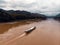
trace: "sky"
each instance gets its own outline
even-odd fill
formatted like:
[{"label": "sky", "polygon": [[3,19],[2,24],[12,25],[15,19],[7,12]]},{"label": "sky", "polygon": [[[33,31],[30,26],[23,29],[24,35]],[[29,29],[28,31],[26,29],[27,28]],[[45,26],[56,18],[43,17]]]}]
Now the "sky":
[{"label": "sky", "polygon": [[60,0],[0,0],[0,8],[7,10],[23,10],[35,13],[39,13],[44,14],[49,16],[53,16],[60,13]]}]

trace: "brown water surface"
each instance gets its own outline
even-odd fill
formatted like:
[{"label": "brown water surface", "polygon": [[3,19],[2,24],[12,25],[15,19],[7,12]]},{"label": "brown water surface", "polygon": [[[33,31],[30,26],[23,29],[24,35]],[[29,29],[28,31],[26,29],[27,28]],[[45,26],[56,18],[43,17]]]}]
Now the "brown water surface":
[{"label": "brown water surface", "polygon": [[[0,45],[60,45],[60,22],[50,19],[43,21],[25,21],[13,23],[0,24],[0,34],[1,32],[0,37]],[[33,32],[26,36],[25,35],[23,32],[31,27],[34,27],[32,26],[36,26],[36,28]],[[22,37],[22,38],[19,37],[23,36]],[[11,42],[11,40],[12,40],[12,41]]]}]

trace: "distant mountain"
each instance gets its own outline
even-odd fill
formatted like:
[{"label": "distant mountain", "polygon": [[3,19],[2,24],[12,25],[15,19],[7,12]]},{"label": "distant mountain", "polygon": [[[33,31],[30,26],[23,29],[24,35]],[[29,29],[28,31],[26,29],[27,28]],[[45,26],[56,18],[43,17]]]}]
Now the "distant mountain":
[{"label": "distant mountain", "polygon": [[5,11],[6,10],[0,9],[0,22],[5,22],[12,21],[13,20],[12,16]]},{"label": "distant mountain", "polygon": [[11,10],[6,10],[0,9],[0,22],[6,22],[19,20],[31,19],[35,19],[35,18],[43,20],[47,19],[46,18],[46,16],[41,14],[36,13],[32,13],[25,11],[15,10],[17,11]]},{"label": "distant mountain", "polygon": [[22,19],[30,19],[39,18],[45,20],[46,18],[46,16],[41,14],[36,13],[32,13],[25,11],[15,10],[17,11],[10,10],[8,11],[7,11],[10,15],[19,20]]},{"label": "distant mountain", "polygon": [[56,15],[54,19],[57,20],[59,20],[60,22],[60,14],[59,14],[57,15]]}]

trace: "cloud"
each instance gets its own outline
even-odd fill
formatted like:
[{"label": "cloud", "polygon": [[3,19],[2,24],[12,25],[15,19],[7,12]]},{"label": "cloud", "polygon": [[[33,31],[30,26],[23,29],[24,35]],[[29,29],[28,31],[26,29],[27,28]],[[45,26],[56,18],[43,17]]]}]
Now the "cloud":
[{"label": "cloud", "polygon": [[0,0],[0,8],[6,9],[9,10],[13,9],[16,10],[26,10],[32,12],[40,13],[48,15],[52,15],[55,14],[53,15],[60,13],[60,0]]},{"label": "cloud", "polygon": [[4,0],[0,0],[0,4],[6,3]]}]

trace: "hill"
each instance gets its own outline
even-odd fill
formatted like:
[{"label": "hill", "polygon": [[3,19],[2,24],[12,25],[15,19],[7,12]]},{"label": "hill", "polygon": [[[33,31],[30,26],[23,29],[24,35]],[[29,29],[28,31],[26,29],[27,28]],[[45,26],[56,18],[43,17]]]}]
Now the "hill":
[{"label": "hill", "polygon": [[35,13],[33,13],[26,11],[14,10],[16,11],[12,10],[6,10],[0,9],[0,22],[5,22],[16,21],[20,20],[33,19],[38,19],[45,20],[46,18],[46,16],[41,14]]},{"label": "hill", "polygon": [[56,15],[54,19],[60,21],[60,14],[59,14],[57,15]]}]

